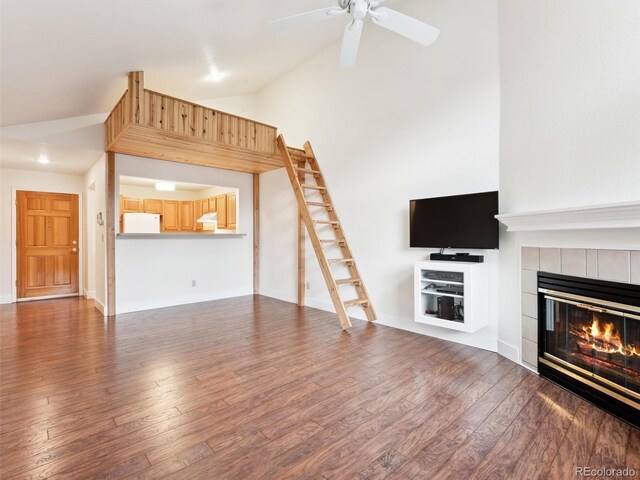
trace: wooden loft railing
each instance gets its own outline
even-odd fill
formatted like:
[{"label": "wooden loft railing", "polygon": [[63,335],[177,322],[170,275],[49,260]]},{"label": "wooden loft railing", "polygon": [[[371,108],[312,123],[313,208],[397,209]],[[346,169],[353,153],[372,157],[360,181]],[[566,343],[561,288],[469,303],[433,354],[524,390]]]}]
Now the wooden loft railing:
[{"label": "wooden loft railing", "polygon": [[153,91],[144,89],[143,72],[130,72],[128,88],[105,121],[106,151],[180,162],[252,173],[259,173],[283,167],[283,161],[277,150],[277,129],[272,126],[209,108]]}]

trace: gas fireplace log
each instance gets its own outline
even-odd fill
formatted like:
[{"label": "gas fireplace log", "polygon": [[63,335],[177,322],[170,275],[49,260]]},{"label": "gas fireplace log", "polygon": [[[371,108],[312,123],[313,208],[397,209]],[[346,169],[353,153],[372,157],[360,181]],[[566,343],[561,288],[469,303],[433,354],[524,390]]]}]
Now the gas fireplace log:
[{"label": "gas fireplace log", "polygon": [[[577,352],[583,355],[592,357],[617,365],[624,366],[626,357],[618,351],[605,351],[605,347],[602,345],[598,345],[598,342],[588,342],[585,340],[578,340],[576,343],[576,348]],[[594,344],[601,349],[593,348]]]},{"label": "gas fireplace log", "polygon": [[575,352],[569,352],[570,356],[579,358],[584,360],[589,359],[587,364],[590,368],[595,362],[599,365],[609,365],[611,369],[610,375],[617,369],[624,372],[625,374],[640,380],[640,357],[634,356],[635,357],[624,356],[618,352],[610,353],[594,351],[589,343],[585,343],[577,342]]},{"label": "gas fireplace log", "polygon": [[585,333],[581,330],[576,329],[575,327],[571,326],[570,330],[570,334],[581,339],[576,342],[585,345],[594,345],[598,348],[614,353],[617,352],[620,347],[620,345],[616,343],[608,341],[600,337],[591,337],[590,335],[588,340],[584,337]]},{"label": "gas fireplace log", "polygon": [[595,369],[595,373],[600,376],[617,382],[623,385],[625,381],[634,387],[630,389],[639,392],[640,390],[640,372],[612,364],[604,360],[595,358],[579,353],[570,353],[568,358],[569,362],[584,369],[590,370]]}]

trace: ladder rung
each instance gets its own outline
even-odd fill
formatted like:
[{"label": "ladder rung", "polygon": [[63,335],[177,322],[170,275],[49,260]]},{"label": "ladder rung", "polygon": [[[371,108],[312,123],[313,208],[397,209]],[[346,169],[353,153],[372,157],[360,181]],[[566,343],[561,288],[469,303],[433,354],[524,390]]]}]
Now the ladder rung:
[{"label": "ladder rung", "polygon": [[298,157],[306,158],[311,159],[316,158],[308,154],[302,150],[290,150],[289,153],[291,156]]},{"label": "ladder rung", "polygon": [[332,239],[321,239],[320,242],[323,243],[331,243],[344,244],[345,242],[344,240]]},{"label": "ladder rung", "polygon": [[299,167],[294,167],[294,169],[300,172],[302,172],[310,174],[319,175],[320,173],[320,172],[316,170]]},{"label": "ladder rung", "polygon": [[340,279],[335,281],[336,285],[349,284],[358,284],[362,281],[358,278],[349,278],[345,279]]},{"label": "ladder rung", "polygon": [[307,202],[307,205],[311,206],[315,206],[324,207],[330,209],[332,208],[331,204],[319,202]]},{"label": "ladder rung", "polygon": [[343,258],[341,259],[328,259],[328,262],[331,263],[352,263],[355,261],[351,258]]},{"label": "ladder rung", "polygon": [[322,220],[314,220],[313,222],[316,224],[326,224],[335,225],[339,225],[339,223],[338,221]]},{"label": "ladder rung", "polygon": [[326,190],[326,187],[319,186],[317,185],[301,184],[301,187],[305,189],[324,190]]},{"label": "ladder rung", "polygon": [[343,302],[344,306],[347,307],[355,306],[360,305],[364,305],[369,303],[368,299],[361,299],[356,299]]}]

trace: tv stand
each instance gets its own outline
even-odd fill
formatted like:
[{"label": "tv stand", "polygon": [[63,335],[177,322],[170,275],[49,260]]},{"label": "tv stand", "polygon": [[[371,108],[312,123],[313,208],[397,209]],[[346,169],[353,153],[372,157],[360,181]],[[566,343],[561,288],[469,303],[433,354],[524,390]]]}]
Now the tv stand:
[{"label": "tv stand", "polygon": [[415,321],[419,323],[472,333],[487,326],[489,322],[488,309],[488,267],[485,263],[437,261],[416,262],[414,269],[414,309]]}]

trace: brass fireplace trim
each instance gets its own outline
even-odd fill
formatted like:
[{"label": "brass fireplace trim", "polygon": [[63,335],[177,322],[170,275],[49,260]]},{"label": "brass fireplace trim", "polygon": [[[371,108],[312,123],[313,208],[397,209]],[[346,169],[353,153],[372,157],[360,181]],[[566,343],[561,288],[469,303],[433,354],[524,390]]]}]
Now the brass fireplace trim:
[{"label": "brass fireplace trim", "polygon": [[556,301],[562,303],[573,305],[582,308],[595,312],[600,313],[604,313],[621,317],[625,317],[625,313],[618,310],[612,310],[605,308],[595,306],[588,304],[570,300],[563,298],[546,295],[545,294],[544,298],[550,300]]},{"label": "brass fireplace trim", "polygon": [[[640,308],[632,305],[618,303],[574,294],[543,288],[538,288],[539,292],[552,295],[556,295],[579,302],[588,302],[595,305],[602,305],[608,307],[621,309],[622,310],[634,312],[640,315]],[[640,317],[635,317],[637,316],[627,314],[628,317],[640,320]],[[582,306],[580,303],[575,304]]]},{"label": "brass fireplace trim", "polygon": [[[539,361],[550,367],[554,368],[603,392],[608,394],[640,410],[640,394],[625,388],[598,375],[592,373],[546,352],[545,351],[544,355],[554,360],[553,362],[546,359],[540,356]],[[608,385],[612,389],[607,389],[601,385],[591,381],[583,376],[579,375],[576,372],[596,378],[599,381]],[[637,402],[612,390],[613,388],[639,400]]]}]

